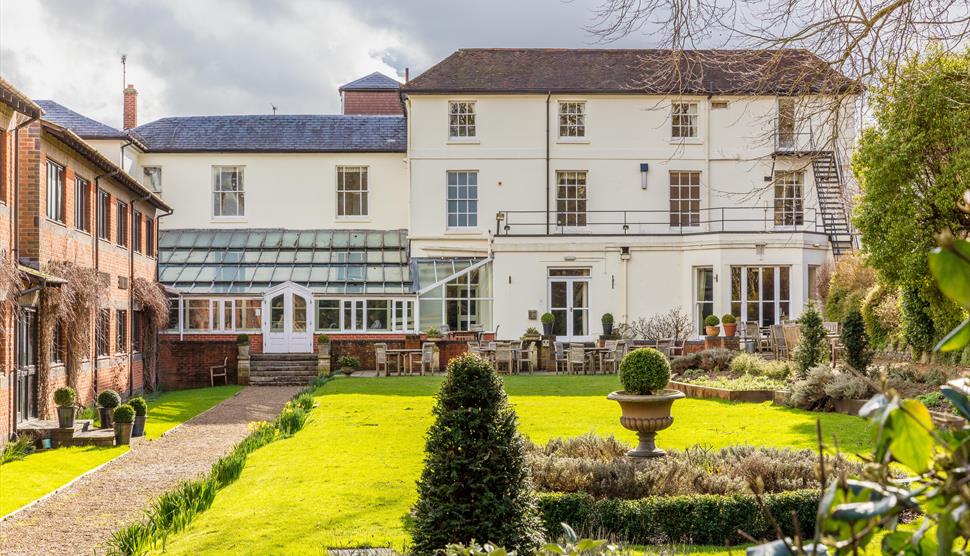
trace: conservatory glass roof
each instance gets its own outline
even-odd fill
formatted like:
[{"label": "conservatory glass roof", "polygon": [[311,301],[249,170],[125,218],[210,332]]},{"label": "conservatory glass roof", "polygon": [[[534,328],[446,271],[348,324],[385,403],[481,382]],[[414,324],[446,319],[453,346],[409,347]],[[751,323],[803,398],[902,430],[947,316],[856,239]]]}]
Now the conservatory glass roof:
[{"label": "conservatory glass roof", "polygon": [[417,292],[432,285],[449,279],[456,274],[486,259],[480,258],[459,257],[455,258],[411,258],[411,272],[413,279],[413,290]]},{"label": "conservatory glass roof", "polygon": [[411,289],[411,273],[408,265],[406,232],[402,230],[291,230],[269,229],[207,230],[182,229],[161,231],[159,237],[159,282],[188,294],[261,294],[267,289],[282,282],[291,281],[321,294],[364,293],[409,293]]}]

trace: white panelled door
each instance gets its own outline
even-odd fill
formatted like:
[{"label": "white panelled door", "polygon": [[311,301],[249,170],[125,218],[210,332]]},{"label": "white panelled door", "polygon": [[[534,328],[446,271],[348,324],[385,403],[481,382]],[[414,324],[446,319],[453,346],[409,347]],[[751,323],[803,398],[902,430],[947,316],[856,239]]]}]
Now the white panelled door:
[{"label": "white panelled door", "polygon": [[263,322],[262,326],[264,346],[263,351],[267,353],[311,353],[313,347],[314,311],[312,294],[307,288],[291,282],[286,282],[273,287],[265,293],[262,303]]}]

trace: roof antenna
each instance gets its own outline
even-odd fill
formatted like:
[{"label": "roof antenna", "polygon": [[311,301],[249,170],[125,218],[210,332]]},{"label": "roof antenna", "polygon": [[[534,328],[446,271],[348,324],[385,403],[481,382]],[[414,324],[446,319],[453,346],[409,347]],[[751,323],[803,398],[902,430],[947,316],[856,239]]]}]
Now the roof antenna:
[{"label": "roof antenna", "polygon": [[277,111],[277,106],[273,104],[271,104],[272,111],[274,116],[276,115]]},{"label": "roof antenna", "polygon": [[127,82],[126,77],[126,67],[127,55],[122,53],[121,57],[121,61],[123,73],[123,78],[122,89],[124,90],[126,86]]}]

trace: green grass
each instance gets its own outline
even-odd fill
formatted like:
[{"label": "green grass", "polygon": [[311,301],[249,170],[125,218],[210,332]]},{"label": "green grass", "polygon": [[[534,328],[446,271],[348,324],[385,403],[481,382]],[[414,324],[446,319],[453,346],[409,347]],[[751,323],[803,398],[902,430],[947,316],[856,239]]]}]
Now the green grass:
[{"label": "green grass", "polygon": [[[107,448],[97,447],[73,447],[39,452],[28,456],[23,460],[11,462],[0,467],[0,517],[62,486],[82,474],[126,452],[128,448],[124,446]],[[149,416],[146,426],[146,436],[151,439],[159,437],[165,432],[233,395],[240,390],[241,386],[219,386],[221,387],[167,392],[149,399]]]},{"label": "green grass", "polygon": [[[251,454],[240,479],[219,493],[212,507],[181,533],[170,539],[166,551],[172,554],[228,553],[253,554],[320,554],[323,547],[386,546],[399,549],[408,541],[401,522],[416,498],[415,482],[422,468],[425,431],[431,423],[432,398],[441,380],[438,376],[379,379],[338,379],[326,384],[318,398],[320,405],[304,429],[292,438],[279,441]],[[674,449],[700,444],[717,447],[733,444],[752,444],[785,447],[810,448],[815,446],[815,420],[821,418],[826,435],[837,433],[844,451],[866,451],[870,437],[863,419],[839,414],[817,414],[762,404],[741,404],[720,401],[685,399],[674,404],[675,424],[657,437],[660,446]],[[616,376],[570,376],[516,377],[505,378],[523,433],[540,443],[557,436],[573,436],[591,431],[633,443],[635,436],[618,425],[619,407],[604,396],[619,386]]]}]

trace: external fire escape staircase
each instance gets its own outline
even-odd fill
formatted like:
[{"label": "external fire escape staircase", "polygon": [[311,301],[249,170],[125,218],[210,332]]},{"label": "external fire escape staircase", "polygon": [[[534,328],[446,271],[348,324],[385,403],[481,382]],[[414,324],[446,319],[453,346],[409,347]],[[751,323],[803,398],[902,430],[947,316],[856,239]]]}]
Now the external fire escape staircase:
[{"label": "external fire escape staircase", "polygon": [[810,158],[814,180],[817,191],[819,207],[818,213],[824,231],[828,237],[835,258],[851,252],[858,247],[858,236],[853,232],[845,199],[846,185],[841,166],[837,147],[825,148],[816,145],[814,134],[810,129],[807,133],[790,130],[776,132],[774,157],[789,157]]}]

